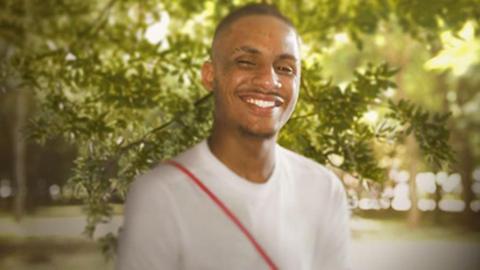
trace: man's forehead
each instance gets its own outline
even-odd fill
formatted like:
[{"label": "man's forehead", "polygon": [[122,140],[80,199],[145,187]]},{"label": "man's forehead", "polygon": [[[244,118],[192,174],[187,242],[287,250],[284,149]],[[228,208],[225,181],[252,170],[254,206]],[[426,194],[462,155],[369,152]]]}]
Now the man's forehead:
[{"label": "man's forehead", "polygon": [[216,37],[213,43],[213,52],[219,50],[225,53],[233,53],[239,51],[254,53],[261,53],[262,48],[278,48],[284,51],[279,53],[289,53],[299,59],[299,38],[297,33],[294,28],[276,17],[268,15],[250,15],[238,19],[220,32]]}]

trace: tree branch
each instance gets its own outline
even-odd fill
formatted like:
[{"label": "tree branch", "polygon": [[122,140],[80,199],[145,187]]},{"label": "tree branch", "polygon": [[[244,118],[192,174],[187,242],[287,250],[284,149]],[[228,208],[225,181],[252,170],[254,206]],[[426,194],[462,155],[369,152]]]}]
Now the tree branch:
[{"label": "tree branch", "polygon": [[[106,163],[104,167],[106,172],[111,172],[113,167],[117,164],[119,158],[127,151],[140,144],[145,143],[148,137],[149,136],[165,129],[171,125],[179,120],[180,116],[185,114],[186,112],[183,111],[178,113],[168,121],[144,134],[141,138],[126,145],[120,148]],[[194,102],[194,108],[206,102],[213,96],[213,92],[211,92],[206,95],[202,97]]]}]

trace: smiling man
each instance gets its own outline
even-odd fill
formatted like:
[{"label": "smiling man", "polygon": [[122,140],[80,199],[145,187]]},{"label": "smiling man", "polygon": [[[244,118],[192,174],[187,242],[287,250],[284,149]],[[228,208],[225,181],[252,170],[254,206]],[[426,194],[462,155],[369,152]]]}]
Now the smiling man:
[{"label": "smiling man", "polygon": [[325,167],[280,146],[276,142],[278,133],[292,113],[298,97],[301,75],[299,37],[291,22],[273,7],[265,4],[251,4],[236,10],[223,19],[217,27],[213,41],[211,60],[202,66],[202,81],[206,88],[215,94],[215,113],[213,131],[209,138],[168,162],[161,164],[134,182],[127,197],[124,228],[121,233],[116,268],[121,270],[174,269],[289,269],[293,270],[310,269],[340,270],[350,269],[348,251],[349,242],[347,205],[344,190],[339,180]]}]

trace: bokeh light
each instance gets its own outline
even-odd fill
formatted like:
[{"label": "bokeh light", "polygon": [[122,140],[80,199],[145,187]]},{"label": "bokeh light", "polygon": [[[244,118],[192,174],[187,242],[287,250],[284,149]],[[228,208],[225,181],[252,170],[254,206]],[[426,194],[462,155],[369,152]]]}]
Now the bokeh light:
[{"label": "bokeh light", "polygon": [[436,189],[435,176],[432,172],[425,172],[421,173],[416,174],[416,183],[418,191],[422,193],[435,193]]},{"label": "bokeh light", "polygon": [[419,210],[424,211],[431,211],[435,210],[436,206],[436,204],[435,200],[431,199],[425,199],[423,198],[419,200],[417,205],[419,209]]},{"label": "bokeh light", "polygon": [[439,203],[439,207],[442,211],[451,212],[462,212],[465,208],[465,202],[461,200],[457,199],[441,199]]}]

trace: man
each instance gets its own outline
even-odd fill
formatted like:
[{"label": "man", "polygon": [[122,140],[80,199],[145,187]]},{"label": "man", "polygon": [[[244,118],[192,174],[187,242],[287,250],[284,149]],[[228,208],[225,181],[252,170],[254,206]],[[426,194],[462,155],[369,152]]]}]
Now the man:
[{"label": "man", "polygon": [[276,144],[277,135],[292,113],[299,93],[300,77],[300,58],[299,37],[292,23],[271,6],[263,4],[252,4],[239,9],[227,16],[218,26],[213,40],[211,60],[202,66],[202,80],[205,87],[215,94],[215,113],[213,129],[210,137],[167,163],[162,164],[133,182],[127,198],[124,227],[120,237],[119,251],[116,268],[121,270],[184,269],[292,269],[349,269],[348,248],[348,218],[345,193],[339,180],[324,167]]}]

